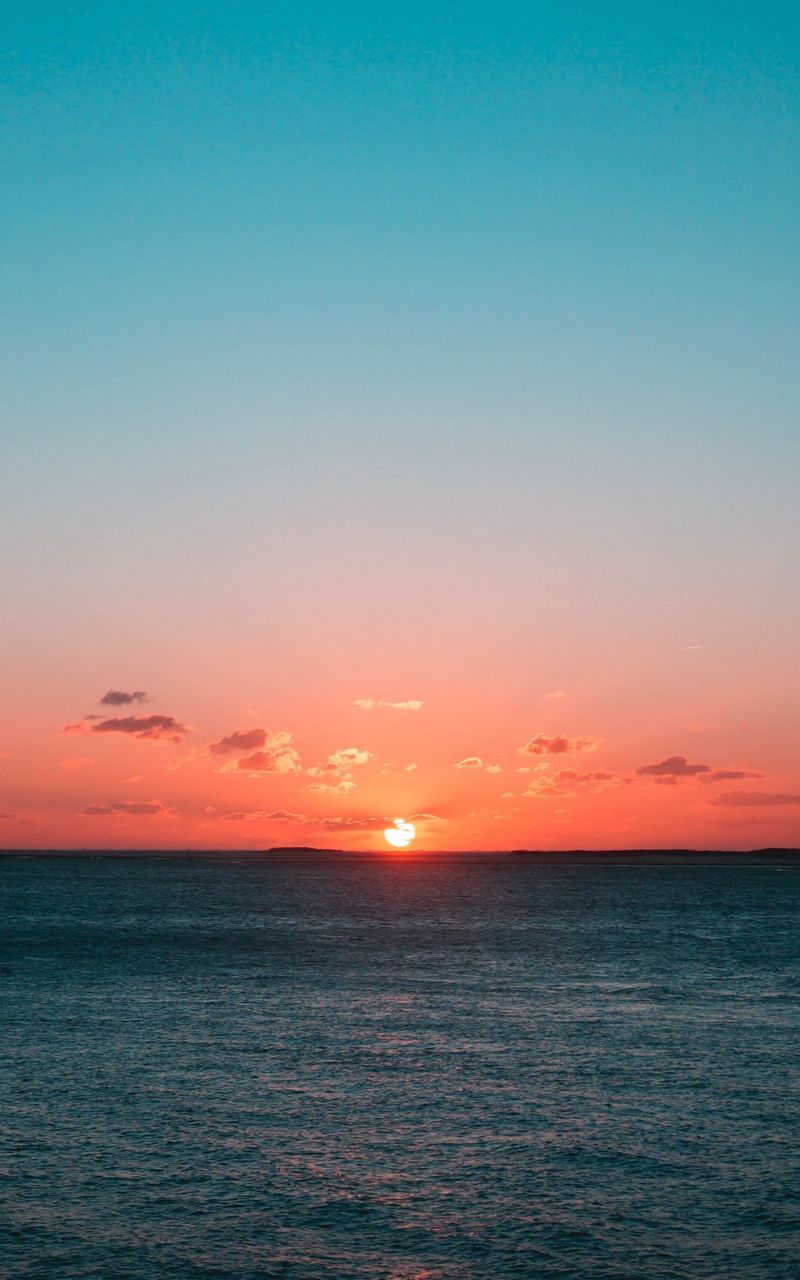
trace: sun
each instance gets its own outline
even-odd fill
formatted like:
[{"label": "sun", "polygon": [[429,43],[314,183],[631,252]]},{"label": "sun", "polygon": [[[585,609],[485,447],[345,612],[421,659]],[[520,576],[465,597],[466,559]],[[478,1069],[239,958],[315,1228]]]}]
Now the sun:
[{"label": "sun", "polygon": [[397,818],[393,820],[393,826],[384,830],[384,836],[387,843],[396,848],[407,848],[416,836],[416,830],[413,824],[402,819]]}]

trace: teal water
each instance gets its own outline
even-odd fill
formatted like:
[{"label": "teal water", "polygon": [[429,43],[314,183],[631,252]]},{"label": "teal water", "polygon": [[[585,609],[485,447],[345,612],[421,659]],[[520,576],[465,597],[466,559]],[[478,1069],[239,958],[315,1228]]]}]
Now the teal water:
[{"label": "teal water", "polygon": [[519,858],[291,856],[267,857],[0,860],[0,1277],[156,1280],[202,1277],[374,1280],[595,1280],[783,1280],[800,1274],[798,1005],[800,872],[780,865],[547,865]]}]

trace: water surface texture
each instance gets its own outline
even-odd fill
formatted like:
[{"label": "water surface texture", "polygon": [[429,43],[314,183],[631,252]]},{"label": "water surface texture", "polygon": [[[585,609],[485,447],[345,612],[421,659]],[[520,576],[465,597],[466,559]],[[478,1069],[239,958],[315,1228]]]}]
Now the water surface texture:
[{"label": "water surface texture", "polygon": [[0,862],[0,1020],[0,1276],[102,1278],[280,1277],[289,1280],[501,1280],[508,1278],[795,1280],[799,1267],[798,919],[800,873],[779,865],[546,865],[522,858],[285,856],[260,858],[7,859]]}]

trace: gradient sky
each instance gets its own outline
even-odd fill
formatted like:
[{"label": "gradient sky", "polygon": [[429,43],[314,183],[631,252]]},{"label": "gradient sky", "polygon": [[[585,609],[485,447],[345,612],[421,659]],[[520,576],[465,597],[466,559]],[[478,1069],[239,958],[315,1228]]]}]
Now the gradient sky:
[{"label": "gradient sky", "polygon": [[390,818],[415,820],[422,848],[753,846],[800,843],[798,293],[800,194],[799,15],[785,4],[400,5],[33,3],[5,8],[2,65],[3,240],[2,683],[0,841],[6,847],[259,847],[282,843],[374,848]]}]

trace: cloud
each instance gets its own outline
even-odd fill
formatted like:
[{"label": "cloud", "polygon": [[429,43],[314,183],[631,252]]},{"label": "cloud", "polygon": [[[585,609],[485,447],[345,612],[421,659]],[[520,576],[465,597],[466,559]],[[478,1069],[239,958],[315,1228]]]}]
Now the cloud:
[{"label": "cloud", "polygon": [[571,769],[559,770],[556,776],[556,782],[562,785],[589,787],[593,789],[603,789],[607,786],[616,785],[623,781],[622,776],[606,771],[580,771]]},{"label": "cloud", "polygon": [[524,746],[519,749],[519,753],[525,755],[549,755],[570,754],[587,751],[595,750],[598,745],[597,741],[588,737],[582,737],[571,739],[564,735],[555,735],[551,736],[544,733],[539,733],[530,739]]},{"label": "cloud", "polygon": [[93,764],[94,762],[93,758],[82,757],[63,758],[59,763],[61,768],[68,771],[75,771]]},{"label": "cloud", "polygon": [[492,774],[497,774],[503,771],[501,766],[497,764],[491,764],[486,766],[486,772]]},{"label": "cloud", "polygon": [[221,767],[221,772],[244,772],[252,774],[263,773],[294,774],[301,772],[301,761],[298,753],[293,746],[293,736],[287,732],[282,731],[274,733],[265,733],[263,749],[229,762]]},{"label": "cloud", "polygon": [[116,815],[155,816],[166,812],[164,807],[159,801],[116,801],[106,805],[90,805],[83,810],[83,814],[89,816],[112,816]]},{"label": "cloud", "polygon": [[545,776],[541,776],[533,779],[529,782],[526,788],[521,794],[523,798],[562,798],[565,794],[569,794],[568,790],[555,784],[554,780]]},{"label": "cloud", "polygon": [[339,776],[349,772],[352,768],[365,765],[374,756],[369,751],[352,746],[339,749],[329,755],[325,761],[308,769],[308,775],[316,777],[328,775]]},{"label": "cloud", "polygon": [[621,775],[605,771],[583,771],[571,769],[563,769],[553,776],[543,775],[532,778],[522,796],[526,798],[554,798],[576,796],[587,793],[596,794],[610,787],[622,784],[626,779]]},{"label": "cloud", "polygon": [[457,769],[479,769],[484,767],[484,762],[480,757],[472,756],[473,757],[468,757],[456,763],[453,767]]},{"label": "cloud", "polygon": [[712,771],[710,766],[706,764],[690,764],[685,756],[671,756],[657,763],[644,766],[636,770],[639,776],[651,777],[665,785],[675,785],[678,779],[683,778],[695,777],[702,774],[710,774]]},{"label": "cloud", "polygon": [[350,775],[346,775],[338,781],[334,782],[317,782],[308,784],[303,790],[321,794],[348,794],[356,789],[356,784]]},{"label": "cloud", "polygon": [[147,696],[146,692],[141,690],[127,691],[109,689],[99,701],[101,705],[119,706],[130,705],[146,701]]},{"label": "cloud", "polygon": [[60,731],[59,736],[72,736],[89,732],[89,726],[85,719],[78,722],[67,724]]},{"label": "cloud", "polygon": [[293,735],[286,731],[273,732],[261,727],[255,727],[250,729],[238,729],[218,740],[210,743],[197,755],[172,762],[170,768],[178,768],[196,758],[206,758],[216,756],[231,756],[216,771],[222,773],[246,773],[252,775],[263,773],[289,774],[301,772],[301,759],[293,744]]},{"label": "cloud", "polygon": [[317,817],[284,810],[266,811],[260,810],[240,810],[217,814],[216,820],[226,822],[268,822],[329,831],[383,830],[388,820],[385,816],[330,816]]},{"label": "cloud", "polygon": [[543,700],[562,700],[567,696],[565,691],[561,689],[557,689],[543,695]]},{"label": "cloud", "polygon": [[257,810],[245,811],[239,810],[218,815],[220,821],[228,822],[251,821],[267,821],[288,824],[303,824],[308,822],[307,818],[303,815],[284,810],[271,811]]},{"label": "cloud", "polygon": [[405,767],[407,772],[415,772],[418,768],[418,764],[415,762],[411,762]]},{"label": "cloud", "polygon": [[721,795],[708,803],[720,807],[763,807],[800,806],[800,794],[735,791]]},{"label": "cloud", "polygon": [[394,702],[369,698],[362,698],[354,701],[352,705],[361,709],[367,710],[380,709],[386,709],[402,711],[418,711],[422,709],[424,702],[420,700],[407,700]]},{"label": "cloud", "polygon": [[171,716],[160,714],[143,716],[114,717],[107,719],[86,716],[83,721],[65,726],[60,734],[67,735],[87,733],[98,734],[115,733],[146,740],[178,742],[190,731],[189,727]]},{"label": "cloud", "polygon": [[235,754],[241,754],[263,746],[266,741],[267,733],[265,729],[259,727],[250,729],[238,729],[217,741],[208,744],[207,750],[212,754],[218,755]]},{"label": "cloud", "polygon": [[15,820],[18,816],[16,813],[8,811],[0,811],[0,820]]},{"label": "cloud", "polygon": [[714,783],[724,781],[731,781],[749,779],[749,778],[756,779],[762,778],[766,776],[759,772],[743,769],[719,769],[707,775],[701,776],[698,780],[704,783]]},{"label": "cloud", "polygon": [[385,817],[367,817],[345,816],[343,817],[327,817],[316,819],[310,819],[309,823],[319,829],[329,831],[348,831],[371,830],[382,831],[389,820]]}]

